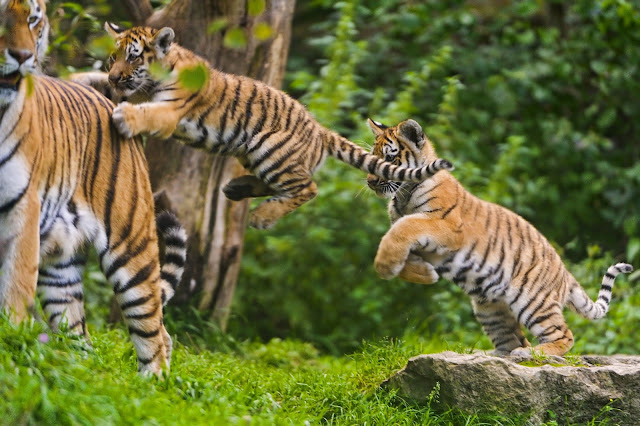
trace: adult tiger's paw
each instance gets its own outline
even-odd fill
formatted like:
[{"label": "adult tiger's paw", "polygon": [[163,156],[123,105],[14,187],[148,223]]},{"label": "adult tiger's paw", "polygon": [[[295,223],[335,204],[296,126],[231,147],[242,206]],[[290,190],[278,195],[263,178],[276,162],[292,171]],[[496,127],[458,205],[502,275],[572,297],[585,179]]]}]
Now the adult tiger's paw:
[{"label": "adult tiger's paw", "polygon": [[136,121],[136,107],[128,102],[122,102],[116,106],[112,114],[112,119],[115,126],[119,133],[125,137],[130,138],[140,133],[140,132],[137,128]]}]

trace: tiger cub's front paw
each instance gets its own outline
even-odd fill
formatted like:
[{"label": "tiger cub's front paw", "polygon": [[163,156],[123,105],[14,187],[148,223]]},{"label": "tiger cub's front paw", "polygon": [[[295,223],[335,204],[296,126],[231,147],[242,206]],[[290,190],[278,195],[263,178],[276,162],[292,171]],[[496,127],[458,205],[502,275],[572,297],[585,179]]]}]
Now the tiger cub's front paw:
[{"label": "tiger cub's front paw", "polygon": [[140,133],[137,125],[136,114],[136,107],[128,102],[122,102],[116,106],[112,114],[112,119],[115,126],[120,134],[127,138],[130,138]]}]

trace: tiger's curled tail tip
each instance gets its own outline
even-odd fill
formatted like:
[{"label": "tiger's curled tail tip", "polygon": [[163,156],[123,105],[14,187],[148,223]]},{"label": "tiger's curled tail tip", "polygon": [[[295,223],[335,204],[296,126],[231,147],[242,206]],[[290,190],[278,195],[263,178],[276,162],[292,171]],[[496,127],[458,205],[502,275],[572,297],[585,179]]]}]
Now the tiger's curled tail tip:
[{"label": "tiger's curled tail tip", "polygon": [[624,273],[627,274],[633,272],[634,269],[632,265],[624,263],[619,263],[615,265],[615,267],[620,273]]},{"label": "tiger's curled tail tip", "polygon": [[440,169],[445,170],[451,171],[455,169],[455,168],[452,163],[448,160],[442,159],[439,160],[439,165]]}]

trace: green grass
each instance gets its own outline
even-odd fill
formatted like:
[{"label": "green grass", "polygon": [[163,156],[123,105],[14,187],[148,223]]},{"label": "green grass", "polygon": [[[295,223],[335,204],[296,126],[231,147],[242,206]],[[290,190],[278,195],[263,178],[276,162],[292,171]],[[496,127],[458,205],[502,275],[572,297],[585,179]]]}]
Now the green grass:
[{"label": "green grass", "polygon": [[349,356],[337,357],[323,355],[308,343],[274,339],[270,343],[235,342],[232,338],[213,334],[208,339],[202,331],[197,335],[182,331],[180,336],[174,336],[174,352],[170,376],[165,381],[136,375],[135,354],[126,332],[119,327],[92,329],[92,347],[81,339],[66,335],[52,335],[41,323],[14,325],[0,317],[0,414],[0,424],[97,424],[344,424],[507,425],[524,424],[517,420],[502,417],[466,415],[456,411],[436,412],[427,404],[417,405],[403,400],[391,392],[378,389],[379,383],[404,365],[410,356],[442,349],[441,343],[431,343],[416,337],[400,342],[387,340],[364,344],[361,350]]}]

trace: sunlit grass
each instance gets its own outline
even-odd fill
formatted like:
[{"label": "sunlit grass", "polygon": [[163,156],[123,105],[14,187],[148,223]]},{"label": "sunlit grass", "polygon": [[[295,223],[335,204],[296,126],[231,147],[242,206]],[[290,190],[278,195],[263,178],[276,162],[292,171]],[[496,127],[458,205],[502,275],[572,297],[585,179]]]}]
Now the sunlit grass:
[{"label": "sunlit grass", "polygon": [[519,420],[497,415],[484,417],[451,410],[437,412],[428,404],[417,405],[402,399],[393,392],[379,389],[379,384],[404,365],[410,356],[443,349],[441,342],[431,342],[415,336],[408,336],[407,340],[384,340],[376,342],[364,342],[361,350],[347,356],[338,357],[323,355],[309,343],[275,339],[267,343],[236,342],[230,337],[218,337],[220,350],[201,344],[206,335],[195,336],[194,343],[184,344],[184,336],[174,336],[175,346],[170,376],[165,381],[136,375],[136,357],[127,334],[121,327],[91,329],[93,347],[81,339],[66,335],[53,335],[39,322],[12,326],[5,318],[0,318],[0,412],[4,413],[0,424],[249,424],[455,424],[524,424]]}]

